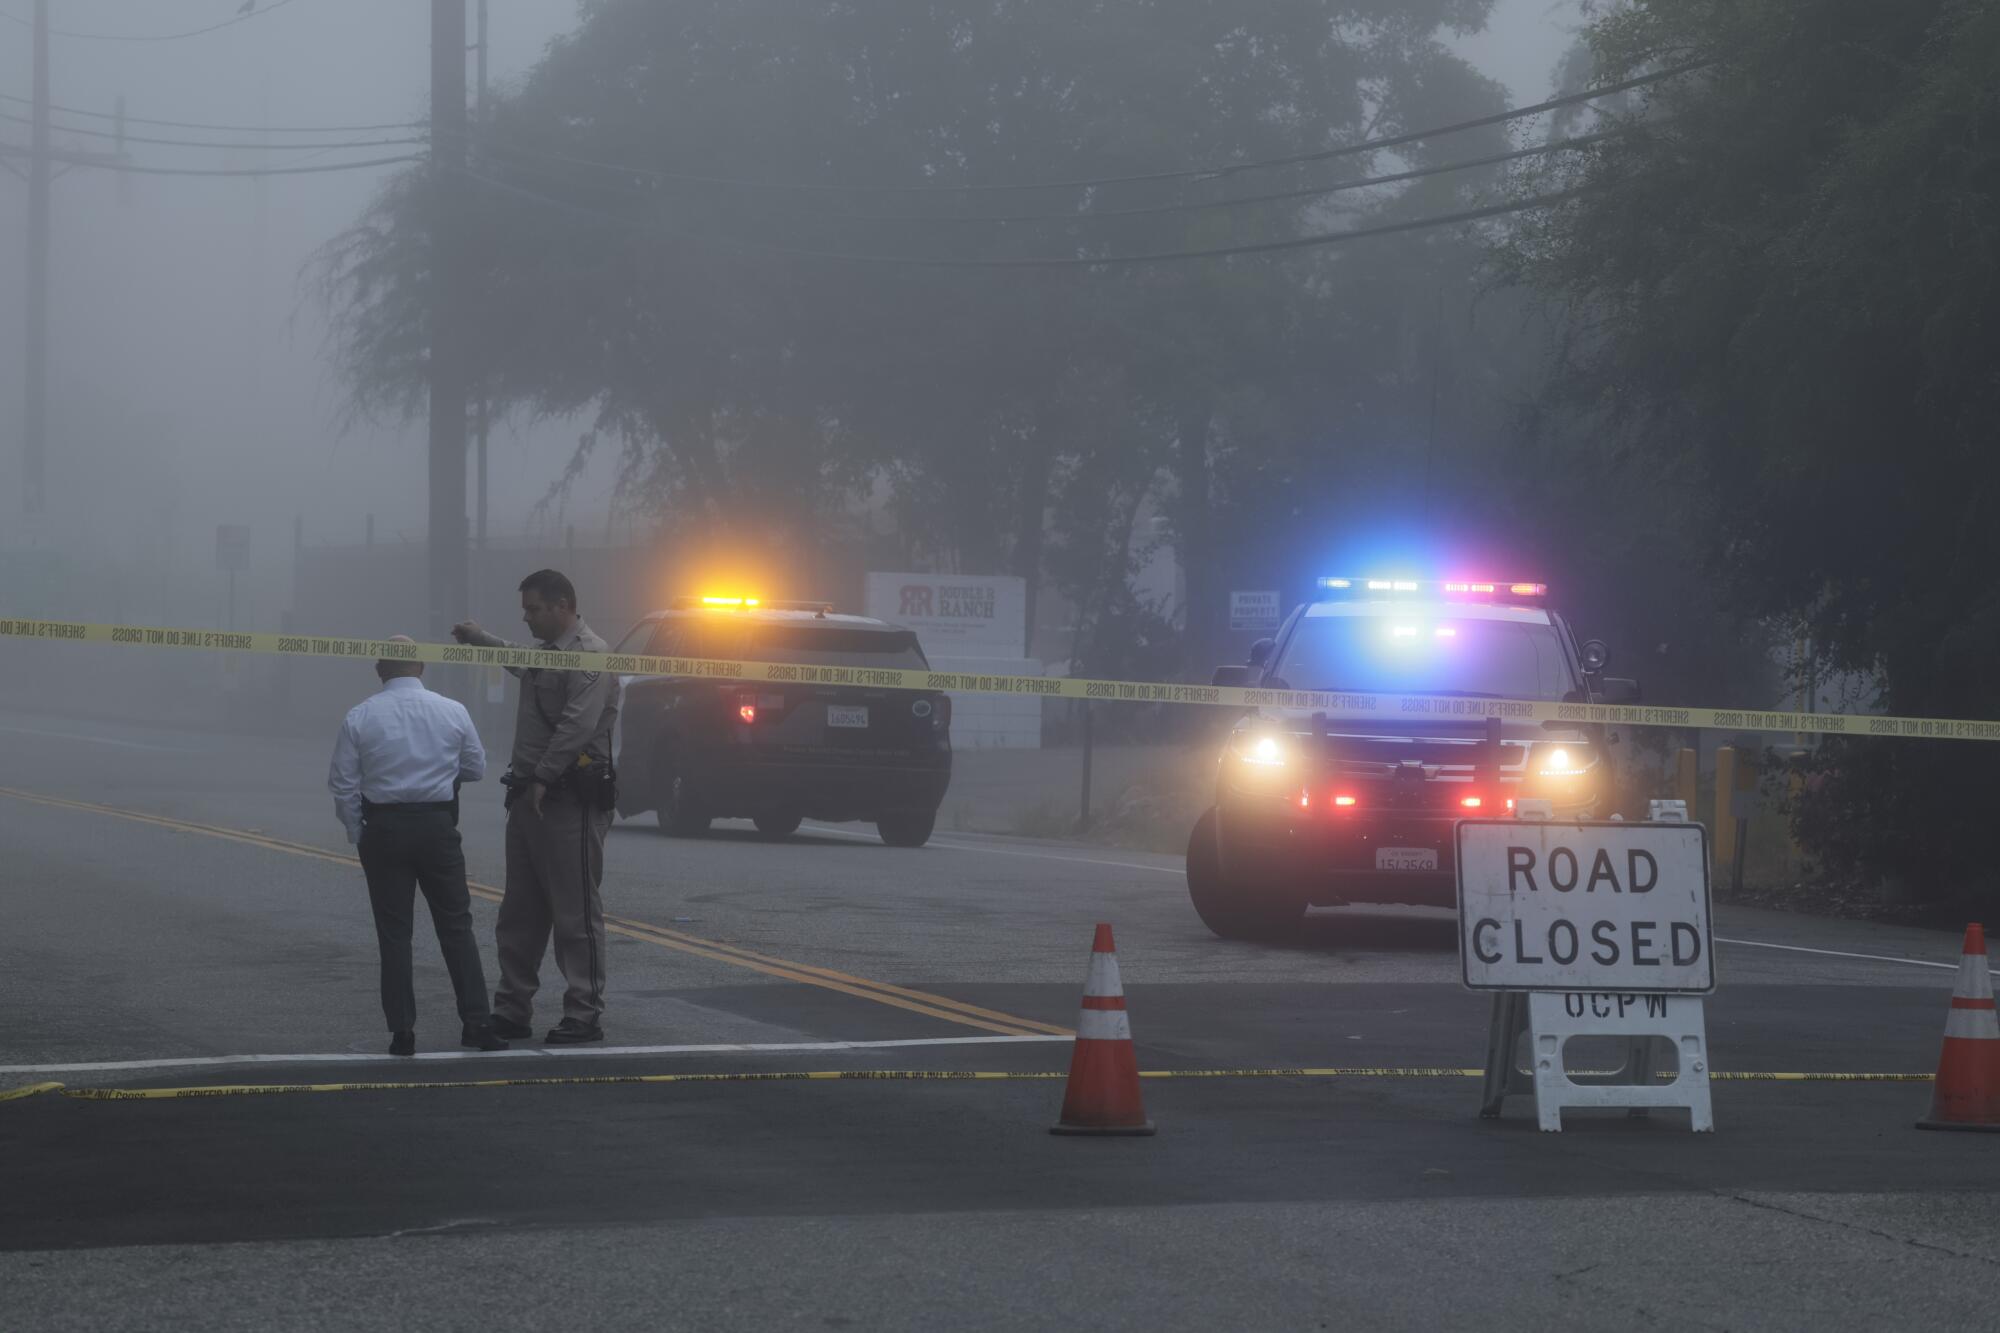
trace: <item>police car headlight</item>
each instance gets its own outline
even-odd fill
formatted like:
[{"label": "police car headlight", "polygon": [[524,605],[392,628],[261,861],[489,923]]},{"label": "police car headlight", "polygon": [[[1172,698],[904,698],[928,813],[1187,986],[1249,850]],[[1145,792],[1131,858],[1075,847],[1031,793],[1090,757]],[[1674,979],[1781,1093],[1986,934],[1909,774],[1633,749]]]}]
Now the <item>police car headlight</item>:
[{"label": "police car headlight", "polygon": [[1597,761],[1597,757],[1585,744],[1564,742],[1566,743],[1539,743],[1531,748],[1527,761],[1528,773],[1534,777],[1548,779],[1571,779],[1589,776]]},{"label": "police car headlight", "polygon": [[1277,736],[1266,734],[1246,734],[1237,738],[1233,748],[1239,760],[1249,766],[1262,769],[1277,769],[1285,767],[1289,762],[1288,748]]}]

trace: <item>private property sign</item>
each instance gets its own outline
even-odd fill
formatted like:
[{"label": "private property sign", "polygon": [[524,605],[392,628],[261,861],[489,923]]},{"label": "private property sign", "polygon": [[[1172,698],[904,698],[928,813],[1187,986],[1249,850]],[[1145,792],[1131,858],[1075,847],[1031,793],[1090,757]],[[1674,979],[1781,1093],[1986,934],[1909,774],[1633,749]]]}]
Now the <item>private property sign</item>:
[{"label": "private property sign", "polygon": [[1579,823],[1504,820],[1460,822],[1455,832],[1463,983],[1471,989],[1628,993],[1709,993],[1715,988],[1706,830],[1697,824]]},{"label": "private property sign", "polygon": [[1279,592],[1275,590],[1237,590],[1230,593],[1230,627],[1232,632],[1263,632],[1276,630],[1281,623],[1282,615]]}]

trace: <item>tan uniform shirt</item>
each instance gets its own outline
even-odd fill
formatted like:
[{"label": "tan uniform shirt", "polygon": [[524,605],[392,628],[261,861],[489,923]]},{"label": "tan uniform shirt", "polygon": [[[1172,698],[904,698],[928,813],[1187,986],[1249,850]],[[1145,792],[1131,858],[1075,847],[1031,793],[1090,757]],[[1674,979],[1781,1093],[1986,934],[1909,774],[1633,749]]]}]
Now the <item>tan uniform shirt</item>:
[{"label": "tan uniform shirt", "polygon": [[[606,672],[508,668],[521,682],[515,738],[509,767],[514,774],[552,785],[575,765],[579,755],[586,755],[595,763],[609,763],[622,688],[617,676]],[[579,618],[570,631],[556,641],[538,644],[538,648],[569,652],[605,653],[609,646]],[[489,647],[515,646],[489,632],[476,642]]]}]

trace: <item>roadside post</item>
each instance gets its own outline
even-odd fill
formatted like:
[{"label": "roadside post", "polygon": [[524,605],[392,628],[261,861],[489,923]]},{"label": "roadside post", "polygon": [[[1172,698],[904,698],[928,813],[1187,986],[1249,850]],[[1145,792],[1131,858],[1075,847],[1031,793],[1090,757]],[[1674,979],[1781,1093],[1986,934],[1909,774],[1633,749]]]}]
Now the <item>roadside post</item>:
[{"label": "roadside post", "polygon": [[[1708,838],[1702,825],[1686,822],[1677,802],[1655,802],[1649,822],[1554,822],[1544,802],[1522,801],[1516,820],[1462,820],[1456,830],[1461,976],[1468,989],[1494,991],[1481,1116],[1498,1118],[1506,1095],[1534,1094],[1541,1130],[1559,1132],[1563,1108],[1685,1107],[1695,1132],[1713,1131],[1703,996],[1714,989]],[[1575,1038],[1608,1038],[1624,1049],[1623,1064],[1613,1069],[1579,1069],[1569,1047]],[[1522,1037],[1528,1041],[1529,1067],[1524,1072],[1519,1057]],[[1663,1071],[1662,1045],[1673,1055],[1672,1069]]]}]

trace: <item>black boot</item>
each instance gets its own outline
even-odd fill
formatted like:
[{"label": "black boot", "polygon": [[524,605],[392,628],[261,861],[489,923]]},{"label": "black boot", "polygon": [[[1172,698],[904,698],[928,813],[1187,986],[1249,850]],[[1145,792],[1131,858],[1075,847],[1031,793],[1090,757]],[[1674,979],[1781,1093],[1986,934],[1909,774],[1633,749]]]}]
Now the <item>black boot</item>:
[{"label": "black boot", "polygon": [[510,1049],[508,1043],[498,1035],[492,1021],[464,1023],[461,1038],[461,1046],[484,1051],[498,1051]]}]

